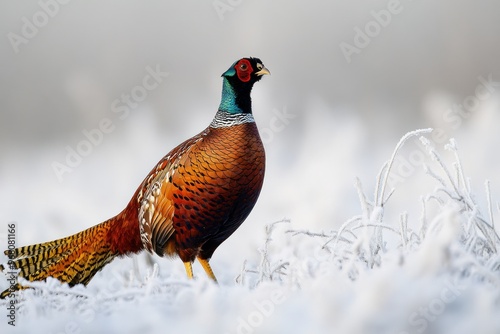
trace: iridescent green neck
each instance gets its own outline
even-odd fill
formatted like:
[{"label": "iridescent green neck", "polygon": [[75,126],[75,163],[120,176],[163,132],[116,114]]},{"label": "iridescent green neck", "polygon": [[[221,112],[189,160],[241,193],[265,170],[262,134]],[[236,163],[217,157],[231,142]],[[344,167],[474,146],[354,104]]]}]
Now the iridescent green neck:
[{"label": "iridescent green neck", "polygon": [[251,113],[250,91],[236,91],[234,86],[229,82],[228,78],[223,77],[223,82],[221,104],[220,102],[219,110],[227,112],[232,114],[245,113]]}]

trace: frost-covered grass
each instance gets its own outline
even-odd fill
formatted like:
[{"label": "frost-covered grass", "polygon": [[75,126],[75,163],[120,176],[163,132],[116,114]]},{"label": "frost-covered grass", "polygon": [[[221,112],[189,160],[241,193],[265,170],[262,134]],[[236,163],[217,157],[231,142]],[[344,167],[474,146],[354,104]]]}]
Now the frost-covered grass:
[{"label": "frost-covered grass", "polygon": [[[256,257],[245,261],[241,258],[241,271],[234,280],[223,280],[219,287],[201,275],[195,281],[187,281],[181,272],[164,274],[155,262],[159,259],[143,254],[127,262],[115,261],[99,274],[87,288],[80,286],[71,289],[55,280],[30,283],[35,288],[19,293],[15,332],[24,333],[182,333],[395,333],[500,333],[500,327],[500,240],[495,230],[494,216],[497,210],[490,195],[489,182],[485,184],[488,205],[485,209],[478,206],[461,163],[456,144],[452,139],[446,148],[452,159],[444,158],[425,136],[427,129],[408,133],[398,144],[389,161],[384,165],[375,181],[375,193],[369,197],[358,178],[355,183],[360,205],[360,214],[349,219],[337,229],[328,231],[294,229],[294,222],[286,219],[267,225]],[[431,162],[425,166],[426,177],[435,182],[435,190],[421,198],[421,218],[410,223],[404,207],[394,208],[391,204],[398,191],[390,188],[389,180],[395,159],[407,139],[420,136]],[[386,214],[387,209],[400,212],[398,220]],[[13,332],[3,320],[1,326]],[[3,300],[0,310],[7,309]]]}]

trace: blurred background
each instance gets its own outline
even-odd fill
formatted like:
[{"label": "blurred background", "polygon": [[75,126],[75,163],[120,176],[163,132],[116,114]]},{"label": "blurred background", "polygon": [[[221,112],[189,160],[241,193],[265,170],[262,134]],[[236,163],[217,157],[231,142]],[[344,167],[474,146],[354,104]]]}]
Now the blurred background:
[{"label": "blurred background", "polygon": [[[246,256],[255,251],[266,224],[289,217],[295,229],[332,230],[361,211],[353,179],[359,177],[368,196],[373,192],[377,172],[390,157],[398,140],[409,130],[432,127],[440,130],[433,143],[441,149],[451,136],[457,139],[464,169],[483,204],[485,179],[490,179],[495,204],[500,196],[499,156],[500,84],[500,45],[498,41],[500,3],[492,1],[443,0],[395,1],[188,1],[43,1],[2,2],[0,6],[0,230],[4,243],[8,222],[17,222],[17,245],[59,238],[96,224],[121,211],[145,176],[161,157],[182,141],[207,127],[219,105],[222,73],[236,60],[245,56],[259,57],[273,74],[255,85],[252,95],[254,114],[266,146],[268,168],[261,198],[247,222],[217,252],[229,255],[214,261],[231,262],[231,256]],[[396,215],[408,210],[410,223],[420,219],[419,198],[437,186],[422,173],[420,148],[412,139],[405,147],[393,168],[399,181],[388,208]],[[86,133],[95,133],[105,119],[108,132],[93,137],[96,144],[86,145]],[[68,152],[79,149],[86,154],[68,167]],[[152,83],[151,71],[160,71],[156,87],[144,90],[145,77]]]}]

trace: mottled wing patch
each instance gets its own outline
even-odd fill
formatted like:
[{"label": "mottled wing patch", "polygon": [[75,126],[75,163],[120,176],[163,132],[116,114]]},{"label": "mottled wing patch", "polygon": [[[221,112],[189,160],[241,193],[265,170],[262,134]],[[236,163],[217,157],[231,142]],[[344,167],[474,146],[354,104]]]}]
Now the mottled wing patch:
[{"label": "mottled wing patch", "polygon": [[170,164],[169,164],[155,174],[151,174],[154,176],[152,181],[147,188],[145,193],[142,197],[139,210],[139,221],[141,240],[146,249],[151,252],[156,251],[158,254],[158,250],[154,246],[155,237],[158,233],[161,226],[162,236],[167,238],[171,236],[173,232],[173,228],[171,222],[173,212],[171,209],[166,211],[172,211],[170,217],[163,213],[161,209],[165,210],[169,203],[168,199],[161,197],[162,193],[161,190],[163,185],[171,177],[170,173],[175,171]]},{"label": "mottled wing patch", "polygon": [[174,214],[174,205],[171,194],[173,177],[182,161],[188,156],[191,149],[195,143],[202,139],[201,135],[200,137],[195,137],[179,146],[157,164],[155,169],[144,182],[144,185],[138,196],[139,206],[139,221],[141,241],[146,249],[151,252],[155,251],[158,255],[163,256],[165,252],[164,247],[174,232],[172,221]]}]

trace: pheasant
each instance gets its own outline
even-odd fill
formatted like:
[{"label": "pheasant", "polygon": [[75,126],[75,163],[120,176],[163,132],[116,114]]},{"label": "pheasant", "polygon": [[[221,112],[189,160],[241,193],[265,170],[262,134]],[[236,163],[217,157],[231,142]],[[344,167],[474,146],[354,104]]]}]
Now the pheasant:
[{"label": "pheasant", "polygon": [[[159,161],[143,181],[124,210],[114,217],[83,231],[68,237],[44,243],[17,248],[4,253],[9,257],[8,268],[12,270],[19,269],[18,275],[30,281],[45,280],[49,275],[72,286],[78,284],[87,285],[94,275],[115,258],[146,250],[161,256],[178,256],[183,261],[188,278],[193,278],[192,263],[197,259],[210,279],[217,281],[209,263],[214,252],[245,220],[255,205],[262,187],[265,169],[265,153],[252,112],[250,94],[254,83],[270,72],[258,58],[242,58],[234,63],[222,76],[223,80],[221,103],[211,123],[205,130],[180,144]],[[16,283],[0,295],[2,299],[18,290],[27,288]],[[7,267],[0,266],[1,272]]]}]

